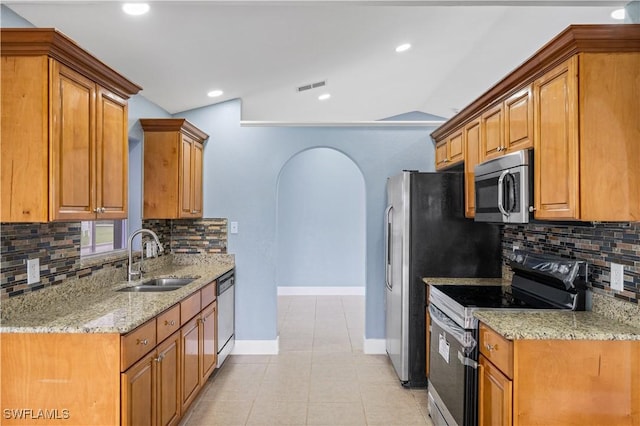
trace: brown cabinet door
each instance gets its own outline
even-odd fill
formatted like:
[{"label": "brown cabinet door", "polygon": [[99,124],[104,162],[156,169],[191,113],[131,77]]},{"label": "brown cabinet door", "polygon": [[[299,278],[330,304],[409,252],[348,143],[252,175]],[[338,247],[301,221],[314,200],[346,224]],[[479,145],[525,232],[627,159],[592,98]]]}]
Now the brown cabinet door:
[{"label": "brown cabinet door", "polygon": [[478,374],[478,388],[479,392],[478,401],[478,426],[493,426],[512,425],[512,403],[513,399],[512,388],[512,381],[510,380],[482,355],[480,355]]},{"label": "brown cabinet door", "polygon": [[534,132],[535,218],[540,219],[580,219],[578,193],[579,186],[578,168],[579,164],[578,141],[578,123],[577,58],[575,56],[534,82]]},{"label": "brown cabinet door", "polygon": [[157,396],[157,413],[158,425],[162,426],[177,425],[180,419],[181,410],[180,397],[180,333],[176,332],[165,341],[157,347],[157,380],[156,384]]},{"label": "brown cabinet door", "polygon": [[475,214],[475,179],[474,168],[480,161],[480,120],[476,119],[467,125],[464,130],[466,143],[465,167],[465,216],[468,218],[474,218]]},{"label": "brown cabinet door", "polygon": [[486,111],[481,118],[481,139],[482,149],[481,154],[483,158],[480,159],[483,161],[490,158],[498,157],[503,154],[504,147],[503,136],[504,134],[503,129],[502,104],[500,104]]},{"label": "brown cabinet door", "polygon": [[197,316],[181,328],[181,352],[182,358],[181,367],[181,379],[182,383],[181,390],[181,394],[182,412],[185,412],[196,397],[201,385],[200,378],[199,329],[200,316]]},{"label": "brown cabinet door", "polygon": [[203,384],[215,369],[217,362],[217,302],[214,302],[202,311],[201,334],[201,342],[202,346],[201,350],[202,356],[202,363],[201,380]]},{"label": "brown cabinet door", "polygon": [[98,87],[97,92],[96,117],[96,175],[97,179],[96,204],[99,209],[97,217],[101,219],[127,219],[128,158],[127,101],[102,88]]},{"label": "brown cabinet door", "polygon": [[180,202],[180,210],[179,214],[181,218],[188,218],[194,216],[194,189],[193,184],[194,168],[194,148],[195,142],[189,137],[183,134],[181,136],[180,159],[181,157],[180,165],[179,188],[180,194],[179,198]]},{"label": "brown cabinet door", "polygon": [[507,99],[504,104],[505,120],[505,138],[506,150],[510,152],[533,147],[533,109],[531,99],[531,90],[528,86],[527,88],[519,91]]},{"label": "brown cabinet door", "polygon": [[448,139],[447,144],[447,152],[448,158],[450,165],[460,163],[464,160],[464,151],[463,134],[463,130],[461,129],[452,134]]},{"label": "brown cabinet door", "polygon": [[203,146],[199,143],[195,142],[192,146],[192,157],[193,163],[191,180],[192,178],[192,217],[202,217],[203,213]]},{"label": "brown cabinet door", "polygon": [[50,220],[95,220],[96,197],[95,152],[95,106],[96,86],[94,82],[55,61],[51,61],[52,69],[52,92],[51,103],[52,117],[50,211]]},{"label": "brown cabinet door", "polygon": [[151,353],[145,357],[121,374],[121,426],[155,426],[156,420],[155,414],[156,408],[154,369],[155,357],[155,353]]},{"label": "brown cabinet door", "polygon": [[447,140],[443,140],[436,143],[435,149],[435,153],[436,169],[446,168],[448,160],[447,145]]}]

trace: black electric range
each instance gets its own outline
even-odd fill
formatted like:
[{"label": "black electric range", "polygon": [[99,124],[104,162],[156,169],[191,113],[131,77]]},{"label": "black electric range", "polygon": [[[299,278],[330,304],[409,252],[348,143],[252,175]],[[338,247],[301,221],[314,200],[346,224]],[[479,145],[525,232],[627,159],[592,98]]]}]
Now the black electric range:
[{"label": "black electric range", "polygon": [[585,310],[587,268],[586,261],[567,259],[546,255],[515,251],[510,262],[514,274],[510,285],[432,285],[430,292],[430,304],[433,304],[461,327],[465,329],[473,329],[478,325],[473,316],[473,311],[480,309],[558,309]]},{"label": "black electric range", "polygon": [[587,267],[586,262],[518,251],[514,251],[509,262],[514,274],[510,285],[503,286],[489,285],[432,285],[430,289],[429,308],[431,321],[430,364],[428,383],[428,404],[431,417],[436,426],[477,426],[477,411],[478,323],[472,312],[482,309],[506,309],[515,310],[546,309],[585,310]]}]

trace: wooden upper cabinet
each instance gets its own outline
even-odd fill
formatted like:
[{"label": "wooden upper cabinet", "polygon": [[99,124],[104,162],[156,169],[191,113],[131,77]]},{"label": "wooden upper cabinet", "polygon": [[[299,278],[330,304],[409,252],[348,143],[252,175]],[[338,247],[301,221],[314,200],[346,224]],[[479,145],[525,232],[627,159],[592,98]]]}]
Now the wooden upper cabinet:
[{"label": "wooden upper cabinet", "polygon": [[533,108],[531,100],[531,87],[528,86],[524,89],[519,91],[512,95],[504,101],[504,128],[505,132],[504,139],[504,149],[508,152],[510,152],[533,147]]},{"label": "wooden upper cabinet", "polygon": [[573,58],[534,82],[535,109],[534,184],[536,218],[558,219],[575,218],[580,217],[578,201],[578,161],[577,70],[577,58]]},{"label": "wooden upper cabinet", "polygon": [[466,145],[466,150],[464,167],[465,195],[465,217],[470,218],[475,217],[475,177],[474,168],[480,161],[481,142],[480,133],[481,124],[480,119],[476,119],[467,124],[464,130]]},{"label": "wooden upper cabinet", "polygon": [[[451,135],[480,117],[480,162],[514,151],[534,148],[534,218],[541,220],[564,220],[594,222],[616,221],[629,222],[640,221],[640,168],[637,163],[640,156],[640,128],[638,124],[640,113],[640,80],[637,73],[640,68],[640,24],[619,25],[571,25],[485,93],[432,133],[432,138],[439,144],[448,142]],[[471,218],[473,207],[470,203],[472,194],[470,175],[473,164],[465,164],[466,180],[466,215]],[[466,146],[465,163],[474,161],[468,140],[474,136],[465,132],[463,139]],[[445,146],[438,145],[436,158],[443,162]],[[436,170],[445,169],[439,162]]]},{"label": "wooden upper cabinet", "polygon": [[499,156],[503,154],[504,137],[503,126],[503,113],[502,104],[498,104],[498,105],[484,112],[481,117],[481,157],[483,161],[487,159]]},{"label": "wooden upper cabinet", "polygon": [[204,143],[210,137],[185,119],[140,119],[144,132],[144,174],[143,219],[162,219],[195,218],[202,217],[203,193],[203,155]]},{"label": "wooden upper cabinet", "polygon": [[455,131],[445,139],[436,143],[436,170],[442,170],[461,164],[464,160],[464,149],[463,130],[462,128]]},{"label": "wooden upper cabinet", "polygon": [[2,65],[2,83],[1,106],[3,114],[1,126],[1,222],[45,222],[59,220],[121,219],[127,216],[128,149],[127,128],[127,99],[141,89],[92,56],[56,30],[35,28],[15,29],[2,28],[0,34]]}]

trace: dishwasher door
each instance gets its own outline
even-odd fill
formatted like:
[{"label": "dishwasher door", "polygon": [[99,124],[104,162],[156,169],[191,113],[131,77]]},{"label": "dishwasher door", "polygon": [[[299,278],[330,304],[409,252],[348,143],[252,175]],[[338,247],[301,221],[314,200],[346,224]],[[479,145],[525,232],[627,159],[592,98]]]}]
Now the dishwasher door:
[{"label": "dishwasher door", "polygon": [[218,348],[217,367],[220,368],[224,362],[226,358],[232,351],[235,343],[235,316],[234,312],[235,306],[235,281],[233,275],[225,281],[221,281],[218,288],[220,292],[217,297],[218,309]]}]

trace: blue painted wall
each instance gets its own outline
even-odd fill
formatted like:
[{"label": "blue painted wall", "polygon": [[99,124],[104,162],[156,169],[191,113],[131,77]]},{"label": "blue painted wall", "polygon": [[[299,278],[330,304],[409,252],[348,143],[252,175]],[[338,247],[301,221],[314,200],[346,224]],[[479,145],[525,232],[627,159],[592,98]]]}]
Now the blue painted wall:
[{"label": "blue painted wall", "polygon": [[276,226],[277,250],[276,283],[278,287],[319,287],[336,286],[363,287],[365,282],[366,228],[365,187],[363,175],[353,161],[345,155],[333,149],[321,147],[307,150],[296,155],[285,164],[278,179],[277,192],[277,222]]},{"label": "blue painted wall", "polygon": [[431,128],[405,127],[240,127],[241,101],[234,100],[175,115],[188,119],[211,136],[205,148],[204,159],[204,216],[209,217],[226,217],[231,221],[239,221],[239,234],[229,235],[229,251],[236,255],[238,280],[237,293],[237,338],[243,340],[271,340],[277,337],[277,296],[276,292],[277,250],[277,233],[276,224],[278,175],[289,159],[300,152],[316,147],[332,148],[345,154],[354,161],[364,176],[366,191],[366,312],[365,337],[371,339],[384,339],[384,276],[383,219],[386,202],[386,178],[405,169],[433,171],[434,151],[430,136]]}]

